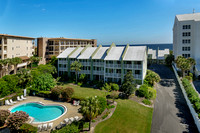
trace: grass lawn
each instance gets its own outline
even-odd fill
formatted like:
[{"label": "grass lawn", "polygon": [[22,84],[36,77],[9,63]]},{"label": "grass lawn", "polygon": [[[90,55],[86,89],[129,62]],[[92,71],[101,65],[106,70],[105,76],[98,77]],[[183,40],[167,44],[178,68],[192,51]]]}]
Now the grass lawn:
[{"label": "grass lawn", "polygon": [[145,107],[131,100],[124,100],[118,99],[117,102],[118,104],[116,109],[112,117],[109,119],[105,121],[98,124],[95,129],[95,133],[150,133],[151,131],[151,124],[152,120],[153,110],[152,108]]},{"label": "grass lawn", "polygon": [[67,87],[72,87],[74,89],[74,93],[73,98],[78,98],[82,99],[87,97],[96,96],[106,97],[107,94],[108,96],[108,92],[102,90],[91,88],[77,86],[75,85],[65,84],[64,87],[69,86]]}]

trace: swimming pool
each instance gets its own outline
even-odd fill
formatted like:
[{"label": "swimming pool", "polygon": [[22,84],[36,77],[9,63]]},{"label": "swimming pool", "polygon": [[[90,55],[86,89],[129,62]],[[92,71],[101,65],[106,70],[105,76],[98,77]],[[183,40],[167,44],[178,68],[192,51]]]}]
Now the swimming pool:
[{"label": "swimming pool", "polygon": [[45,105],[41,103],[37,103],[31,102],[33,103],[27,103],[19,105],[10,109],[12,113],[13,112],[20,111],[24,111],[29,114],[29,116],[33,117],[34,118],[33,123],[47,122],[57,119],[63,115],[63,114],[66,113],[66,109],[67,110],[65,106],[57,104]]}]

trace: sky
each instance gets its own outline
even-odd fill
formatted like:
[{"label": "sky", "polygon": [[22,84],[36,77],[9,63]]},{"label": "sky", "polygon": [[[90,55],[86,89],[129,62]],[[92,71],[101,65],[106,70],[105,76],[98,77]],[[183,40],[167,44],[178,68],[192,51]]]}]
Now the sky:
[{"label": "sky", "polygon": [[172,31],[175,15],[192,13],[194,8],[196,12],[200,12],[200,0],[0,0],[0,34],[6,34],[36,37],[61,37],[72,38],[97,39],[97,44],[108,45],[113,42],[116,44],[144,44],[167,43],[173,43],[173,33]]}]

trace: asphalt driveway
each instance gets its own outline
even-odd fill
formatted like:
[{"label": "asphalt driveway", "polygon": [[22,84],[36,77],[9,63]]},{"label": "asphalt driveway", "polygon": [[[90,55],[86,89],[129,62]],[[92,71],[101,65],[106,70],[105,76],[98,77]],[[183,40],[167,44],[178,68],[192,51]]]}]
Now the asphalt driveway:
[{"label": "asphalt driveway", "polygon": [[185,133],[189,132],[194,133],[198,133],[198,131],[195,125],[192,117],[183,95],[177,81],[173,72],[167,67],[163,65],[153,65],[149,68],[151,69],[160,75],[161,79],[160,83],[156,85],[157,91],[157,97],[154,104],[154,109],[152,123],[151,132],[154,133]]}]

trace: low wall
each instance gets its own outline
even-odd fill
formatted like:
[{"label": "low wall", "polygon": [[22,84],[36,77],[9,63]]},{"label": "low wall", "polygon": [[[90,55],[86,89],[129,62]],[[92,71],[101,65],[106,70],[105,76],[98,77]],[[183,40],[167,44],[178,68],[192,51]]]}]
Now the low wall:
[{"label": "low wall", "polygon": [[173,69],[178,82],[183,94],[187,104],[189,108],[195,123],[197,127],[199,132],[200,132],[200,118],[199,120],[198,115],[194,109],[193,106],[188,98],[184,88],[182,84],[182,82],[179,77],[175,67],[172,65],[172,67]]}]

